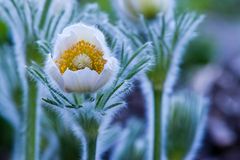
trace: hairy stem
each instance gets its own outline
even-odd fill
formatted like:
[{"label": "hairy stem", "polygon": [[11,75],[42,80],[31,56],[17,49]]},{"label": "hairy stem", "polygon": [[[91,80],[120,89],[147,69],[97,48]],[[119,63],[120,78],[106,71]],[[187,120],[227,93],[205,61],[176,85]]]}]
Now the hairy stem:
[{"label": "hairy stem", "polygon": [[[38,144],[39,136],[39,122],[40,117],[38,112],[40,111],[40,99],[39,95],[40,93],[40,89],[39,84],[32,80],[26,75],[26,81],[27,85],[26,90],[25,108],[25,112],[24,116],[26,121],[25,122],[26,128],[25,149],[25,160],[38,160],[39,158],[39,142]],[[37,48],[36,44],[32,43],[28,43],[27,45],[26,43],[26,61],[27,65],[31,65],[32,61],[37,62],[35,63],[41,64],[43,61],[42,57]]]},{"label": "hairy stem", "polygon": [[162,91],[157,89],[153,89],[154,107],[153,112],[154,117],[153,118],[153,160],[159,160],[161,157],[161,105],[162,95]]},{"label": "hairy stem", "polygon": [[36,83],[30,80],[28,80],[28,94],[26,107],[26,141],[25,145],[26,145],[25,155],[25,159],[28,160],[37,160],[38,158],[38,144],[37,140],[38,132],[38,127],[39,123],[38,118],[38,106],[39,108],[38,88]]},{"label": "hairy stem", "polygon": [[[93,160],[97,159],[98,160],[97,149],[97,141],[99,133],[99,129],[101,124],[101,122],[99,119],[98,115],[94,115],[96,114],[95,111],[91,110],[89,113],[89,110],[86,110],[86,112],[80,112],[82,113],[78,116],[77,121],[79,122],[79,126],[81,126],[84,139],[81,140],[82,143],[83,141],[84,148],[82,154],[82,160]],[[90,112],[93,111],[92,113]]]},{"label": "hairy stem", "polygon": [[80,115],[78,120],[80,123],[81,128],[82,128],[85,141],[86,144],[83,146],[85,146],[85,150],[82,151],[84,151],[82,154],[83,157],[81,158],[84,160],[98,160],[97,149],[97,141],[99,133],[99,129],[101,124],[99,123],[101,123],[98,118],[100,117],[95,117],[96,115],[93,116],[94,113],[88,112],[87,113],[83,113]]},{"label": "hairy stem", "polygon": [[96,155],[97,143],[97,137],[90,137],[92,138],[88,138],[87,143],[87,160],[95,160],[96,159]]}]

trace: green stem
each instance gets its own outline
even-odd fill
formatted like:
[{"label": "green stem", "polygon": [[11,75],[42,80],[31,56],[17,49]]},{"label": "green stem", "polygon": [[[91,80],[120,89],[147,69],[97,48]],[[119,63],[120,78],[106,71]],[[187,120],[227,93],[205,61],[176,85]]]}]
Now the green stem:
[{"label": "green stem", "polygon": [[[25,109],[25,115],[24,113],[26,127],[25,148],[25,160],[38,160],[39,158],[39,146],[38,142],[39,134],[38,128],[39,130],[39,118],[40,120],[39,113],[40,107],[39,88],[38,84],[26,75],[26,81],[27,85],[26,94],[25,105],[24,103]],[[31,42],[26,44],[26,63],[28,66],[31,65],[31,62],[34,61],[40,65],[43,61],[41,54],[39,54],[39,52],[35,43],[35,39],[33,39],[28,41]]]},{"label": "green stem", "polygon": [[95,160],[96,159],[96,155],[97,143],[97,137],[92,137],[88,139],[87,142],[87,160]]},{"label": "green stem", "polygon": [[159,160],[161,157],[161,105],[162,95],[162,91],[157,89],[153,89],[154,106],[154,110],[153,116],[154,114],[153,121],[153,160]]},{"label": "green stem", "polygon": [[85,150],[82,154],[82,160],[94,160],[98,159],[96,151],[97,149],[97,141],[99,133],[100,124],[101,122],[98,117],[93,116],[93,115],[95,111],[92,110],[92,112],[87,111],[86,113],[81,113],[78,120],[81,127],[83,131],[84,135],[84,139],[86,139],[81,142],[85,142]]},{"label": "green stem", "polygon": [[28,94],[26,108],[27,106],[26,113],[26,125],[27,123],[26,130],[26,141],[25,145],[26,145],[25,155],[25,159],[28,160],[34,160],[38,159],[37,147],[38,147],[37,139],[37,135],[38,117],[38,113],[37,113],[39,105],[38,90],[37,84],[33,81],[29,79],[28,80]]}]

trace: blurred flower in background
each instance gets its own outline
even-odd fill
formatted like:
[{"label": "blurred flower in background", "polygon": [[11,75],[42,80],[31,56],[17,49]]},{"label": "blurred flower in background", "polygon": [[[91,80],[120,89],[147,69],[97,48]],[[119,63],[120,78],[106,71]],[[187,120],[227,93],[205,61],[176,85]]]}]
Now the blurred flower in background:
[{"label": "blurred flower in background", "polygon": [[125,14],[131,18],[135,19],[141,14],[142,14],[147,18],[151,18],[149,19],[156,17],[159,12],[163,12],[167,11],[171,4],[172,3],[171,0],[137,0],[139,1],[131,0],[117,0],[117,3],[120,8]]},{"label": "blurred flower in background", "polygon": [[73,1],[74,0],[63,1],[65,0],[56,0],[52,3],[53,11],[52,9],[53,13],[58,14],[64,10],[64,8],[68,8],[68,9],[72,7],[71,4]]}]

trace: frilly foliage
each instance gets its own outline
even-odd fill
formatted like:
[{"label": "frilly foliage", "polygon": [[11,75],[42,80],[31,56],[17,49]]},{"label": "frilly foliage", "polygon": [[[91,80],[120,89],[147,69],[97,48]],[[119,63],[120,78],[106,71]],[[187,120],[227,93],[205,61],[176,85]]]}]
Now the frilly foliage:
[{"label": "frilly foliage", "polygon": [[[133,47],[137,47],[142,44],[146,42],[152,42],[153,47],[151,52],[148,53],[151,54],[153,63],[151,69],[148,73],[149,78],[156,88],[163,89],[164,82],[168,82],[167,77],[169,74],[172,78],[172,80],[168,80],[173,83],[177,76],[178,71],[178,67],[180,64],[184,55],[184,50],[189,41],[196,35],[195,31],[198,26],[203,20],[204,16],[200,16],[195,13],[185,13],[183,14],[176,14],[170,18],[168,14],[159,14],[157,18],[153,21],[148,21],[144,19],[144,17],[140,16],[138,25],[135,28],[125,20],[119,23],[119,27],[122,32],[130,39]],[[173,84],[169,84],[169,88],[173,88]]]},{"label": "frilly foliage", "polygon": [[15,56],[13,50],[11,46],[6,45],[1,47],[0,50],[1,59],[0,60],[0,72],[1,76],[0,83],[0,111],[0,115],[4,117],[13,127],[14,129],[18,129],[19,126],[20,116],[18,112],[20,103],[22,103],[18,101],[21,90],[20,89],[19,79],[17,71],[15,70],[17,67],[17,63],[11,58]]},{"label": "frilly foliage", "polygon": [[[65,94],[58,88],[54,84],[48,76],[41,67],[34,63],[29,67],[27,69],[30,76],[37,81],[42,83],[49,91],[50,97],[43,98],[44,102],[53,107],[54,106],[60,109],[54,110],[62,116],[64,121],[70,117],[73,122],[77,122],[73,126],[69,125],[74,132],[75,135],[81,139],[87,138],[87,140],[94,138],[97,139],[98,133],[103,123],[108,123],[108,117],[114,115],[116,111],[125,106],[125,102],[123,99],[127,92],[128,94],[131,89],[132,80],[138,75],[142,73],[149,68],[150,60],[149,55],[143,56],[142,55],[147,53],[151,49],[151,45],[148,43],[143,44],[143,45],[134,51],[126,45],[127,39],[121,37],[124,37],[120,31],[115,27],[105,22],[105,28],[100,25],[99,23],[98,27],[104,31],[107,27],[117,34],[119,34],[119,38],[114,38],[110,35],[105,35],[108,37],[109,45],[111,48],[112,52],[119,60],[120,65],[120,69],[118,73],[116,73],[116,77],[114,81],[104,89],[92,94],[91,93],[85,94]],[[48,44],[40,45],[41,50],[47,50],[51,52],[47,46],[49,46]],[[61,114],[66,111],[69,114]]]},{"label": "frilly foliage", "polygon": [[[51,11],[55,9],[52,8],[55,1],[47,0],[39,2],[34,0],[30,1],[19,1],[12,0],[8,1],[0,1],[1,5],[2,17],[7,23],[11,29],[15,45],[13,51],[16,51],[17,56],[12,56],[17,59],[15,64],[21,64],[16,68],[20,69],[19,74],[22,89],[24,93],[22,99],[26,101],[27,91],[27,86],[24,67],[26,61],[28,65],[32,63],[31,61],[35,61],[34,65],[27,68],[29,74],[36,80],[43,83],[47,87],[52,98],[47,97],[42,100],[51,105],[61,107],[67,112],[73,115],[76,110],[80,114],[88,106],[93,106],[92,111],[103,115],[108,111],[120,106],[124,106],[125,102],[121,100],[126,92],[129,92],[132,77],[133,77],[138,73],[144,70],[146,66],[138,55],[139,52],[143,52],[146,48],[150,48],[148,44],[145,45],[132,56],[129,52],[125,52],[125,47],[120,47],[119,43],[124,44],[119,41],[115,44],[112,45],[113,52],[118,52],[126,63],[122,63],[124,68],[111,86],[108,87],[108,91],[102,91],[97,94],[75,95],[66,95],[53,85],[39,65],[41,65],[43,61],[42,57],[46,57],[47,54],[51,53],[52,43],[54,40],[56,35],[66,26],[80,21],[83,22],[94,25],[108,24],[107,16],[99,11],[97,5],[90,5],[82,6],[72,5],[71,8],[63,8],[58,14]],[[21,114],[25,109],[21,107],[21,110],[16,115],[12,116],[6,115],[9,113],[3,113],[3,115],[8,118],[10,117],[15,118],[22,116]],[[88,121],[80,121],[79,117],[75,115],[76,121],[79,121],[80,125],[84,128],[83,124],[87,124]],[[91,118],[91,111],[88,118],[94,121],[98,118],[98,114]],[[141,68],[134,67],[133,63],[137,64],[140,59],[141,64],[138,64]],[[13,104],[12,108],[16,110],[17,106]],[[50,129],[49,133],[54,132],[54,129]],[[5,72],[11,75],[19,75],[17,74],[10,74],[10,72]],[[10,105],[10,99],[6,104]],[[11,92],[10,88],[5,91]],[[69,109],[70,108],[76,109],[74,111]],[[48,136],[43,131],[43,135]],[[100,125],[97,119],[97,125]],[[38,50],[35,46],[39,46]],[[148,58],[144,62],[147,63]],[[8,68],[11,69],[14,65]],[[13,121],[10,118],[9,121]],[[16,112],[11,112],[12,114]],[[18,120],[13,120],[18,122]]]},{"label": "frilly foliage", "polygon": [[169,159],[179,160],[184,159],[193,159],[196,153],[196,149],[199,147],[201,138],[203,133],[205,121],[206,121],[206,116],[208,101],[207,99],[196,95],[193,93],[184,91],[186,92],[181,92],[171,97],[170,105],[170,109],[168,117],[167,134],[167,154]]},{"label": "frilly foliage", "polygon": [[[76,1],[69,1],[70,5],[63,5],[54,13],[56,0],[45,0],[41,1],[33,0],[0,0],[1,17],[11,29],[14,45],[1,47],[0,72],[1,76],[0,83],[0,116],[4,117],[13,127],[16,133],[13,159],[18,159],[23,151],[21,137],[24,133],[26,127],[23,123],[25,111],[24,105],[27,99],[28,87],[26,71],[34,81],[42,84],[40,88],[45,90],[41,103],[45,110],[41,115],[41,160],[63,157],[64,147],[69,146],[72,151],[85,159],[88,151],[98,156],[111,147],[115,145],[111,159],[146,159],[148,149],[145,144],[150,145],[146,136],[138,135],[146,124],[135,120],[130,120],[123,134],[119,134],[122,128],[117,125],[109,126],[113,116],[122,108],[126,106],[125,97],[131,90],[133,81],[145,73],[154,89],[162,91],[167,98],[163,101],[163,109],[169,110],[165,116],[167,124],[163,131],[166,136],[166,154],[169,159],[192,159],[200,142],[203,133],[205,114],[205,100],[191,94],[181,94],[171,97],[178,74],[181,61],[184,54],[184,50],[189,41],[196,35],[195,30],[204,17],[194,13],[174,14],[161,14],[153,21],[147,21],[141,15],[135,27],[129,20],[121,19],[116,26],[110,23],[106,14],[101,12],[96,4],[87,4]],[[98,27],[105,35],[112,53],[119,60],[120,69],[115,78],[108,86],[94,93],[78,94],[65,93],[57,87],[45,72],[42,66],[45,58],[51,54],[54,41],[57,35],[67,26],[78,22],[83,22]],[[99,147],[96,152],[94,146],[89,146],[90,142]],[[187,123],[181,123],[181,128],[178,123],[183,121]],[[179,140],[179,133],[183,136]],[[121,137],[117,142],[116,137]]]},{"label": "frilly foliage", "polygon": [[[140,120],[133,118],[128,121],[127,126],[123,129],[117,142],[116,143],[115,148],[112,154],[111,159],[112,160],[129,160],[127,159],[135,160],[142,160],[146,159],[147,143],[148,143],[146,138],[147,138],[143,133],[145,132],[144,125],[145,127],[145,123]],[[127,142],[126,140],[127,138]]]},{"label": "frilly foliage", "polygon": [[[197,28],[204,18],[204,16],[193,13],[185,13],[179,14],[175,13],[174,9],[170,9],[167,13],[159,13],[157,17],[153,20],[148,20],[139,14],[139,18],[132,23],[128,17],[120,16],[119,28],[124,34],[126,36],[130,39],[131,45],[134,48],[146,42],[151,42],[153,47],[150,52],[152,64],[149,71],[146,72],[147,81],[150,82],[150,86],[142,89],[147,90],[151,90],[153,97],[149,96],[145,99],[149,103],[153,99],[153,106],[147,106],[152,107],[148,112],[149,123],[150,127],[149,132],[150,136],[154,137],[149,146],[154,146],[149,150],[155,149],[154,153],[150,154],[148,158],[150,159],[155,158],[159,159],[161,155],[162,159],[166,158],[166,136],[167,132],[166,125],[168,122],[167,115],[169,111],[170,99],[171,94],[173,94],[175,84],[179,75],[180,65],[183,58],[185,49],[191,39],[195,37]],[[157,143],[162,143],[157,145],[159,145],[161,149],[156,148]],[[160,156],[158,152],[162,152]],[[115,9],[119,10],[117,7]],[[162,142],[155,142],[160,141]]]}]

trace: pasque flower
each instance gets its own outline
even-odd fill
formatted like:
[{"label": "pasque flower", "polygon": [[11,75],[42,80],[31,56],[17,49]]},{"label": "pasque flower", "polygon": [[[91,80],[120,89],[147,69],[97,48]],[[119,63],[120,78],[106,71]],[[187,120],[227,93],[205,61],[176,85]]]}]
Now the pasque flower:
[{"label": "pasque flower", "polygon": [[101,88],[114,77],[118,70],[118,60],[110,55],[110,51],[108,47],[103,33],[99,30],[92,26],[88,26],[82,23],[78,23],[65,28],[61,34],[59,34],[54,45],[54,50],[52,56],[49,57],[47,63],[47,71],[58,84],[61,88],[68,92],[93,92]]},{"label": "pasque flower", "polygon": [[73,0],[66,0],[68,1],[64,0],[53,0],[52,3],[52,11],[56,14],[60,14],[60,12],[65,10],[71,8],[73,3]]},{"label": "pasque flower", "polygon": [[153,18],[160,12],[165,12],[168,8],[170,4],[170,0],[118,0],[120,7],[126,14],[133,18],[137,17],[139,14],[143,14],[146,18]]}]

